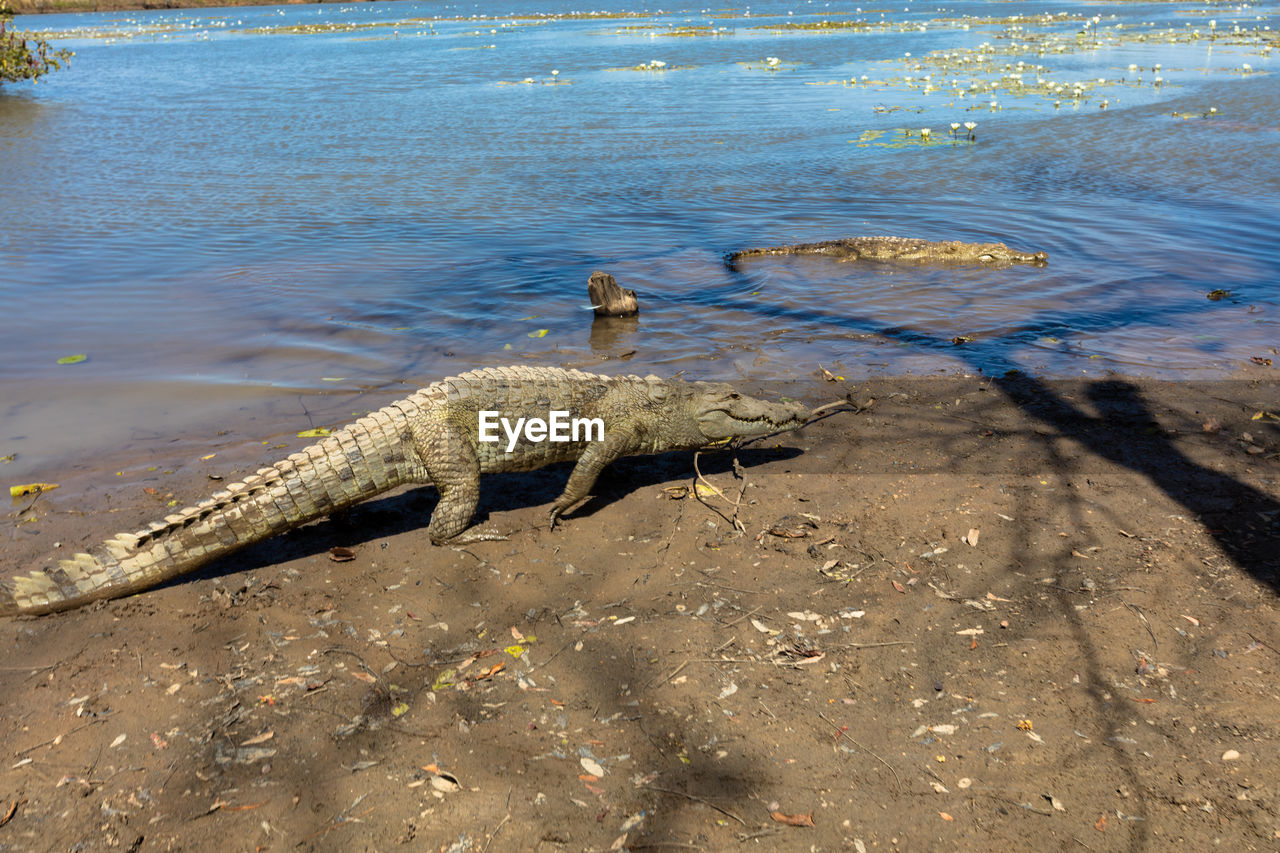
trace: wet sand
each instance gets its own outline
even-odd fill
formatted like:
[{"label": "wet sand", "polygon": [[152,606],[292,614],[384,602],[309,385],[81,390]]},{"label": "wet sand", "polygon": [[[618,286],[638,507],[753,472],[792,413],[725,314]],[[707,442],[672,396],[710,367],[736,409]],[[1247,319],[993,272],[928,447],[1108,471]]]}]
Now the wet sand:
[{"label": "wet sand", "polygon": [[[797,383],[791,393],[813,405],[848,396],[858,410],[836,412],[798,433],[698,461],[703,475],[733,501],[691,498],[692,453],[622,461],[600,480],[597,497],[549,532],[544,512],[564,484],[564,469],[487,478],[479,519],[510,539],[439,549],[425,539],[431,488],[392,495],[254,547],[162,589],[60,616],[2,621],[10,652],[0,674],[5,762],[0,841],[17,849],[88,847],[199,848],[227,841],[270,849],[382,849],[400,843],[464,850],[732,849],[750,840],[776,850],[992,848],[1273,849],[1280,832],[1275,709],[1280,630],[1274,610],[1280,574],[1280,420],[1280,383],[1261,367],[1238,380],[1194,383],[965,377]],[[228,438],[214,458],[140,476],[114,477],[139,459],[105,457],[38,500],[14,504],[0,558],[7,572],[141,524],[241,473],[278,457],[271,447]],[[353,548],[354,561],[332,562],[330,547]]]}]

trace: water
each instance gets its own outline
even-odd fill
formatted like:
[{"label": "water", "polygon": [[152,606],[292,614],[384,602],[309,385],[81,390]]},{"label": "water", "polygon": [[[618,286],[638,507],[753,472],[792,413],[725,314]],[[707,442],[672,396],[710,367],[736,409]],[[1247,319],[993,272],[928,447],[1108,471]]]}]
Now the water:
[{"label": "water", "polygon": [[[874,372],[1030,369],[1049,376],[1114,372],[1173,377],[1228,376],[1280,345],[1280,192],[1277,4],[1193,10],[1146,3],[1088,4],[1101,21],[1040,17],[1056,4],[967,2],[860,13],[847,4],[765,2],[738,9],[655,12],[617,4],[587,18],[525,0],[471,6],[400,2],[22,17],[17,23],[77,52],[69,70],[0,91],[0,455],[18,453],[6,479],[184,434],[197,443],[224,428],[264,436],[296,429],[302,412],[339,421],[437,377],[478,366],[522,362],[716,378],[812,376],[818,363],[853,379]],[[730,270],[721,259],[733,249],[868,234],[999,241],[1051,254],[1048,267],[996,269],[893,267],[802,258],[760,259]],[[593,325],[584,283],[599,268],[641,293],[640,321]],[[825,20],[857,25],[843,30],[778,29]]]}]

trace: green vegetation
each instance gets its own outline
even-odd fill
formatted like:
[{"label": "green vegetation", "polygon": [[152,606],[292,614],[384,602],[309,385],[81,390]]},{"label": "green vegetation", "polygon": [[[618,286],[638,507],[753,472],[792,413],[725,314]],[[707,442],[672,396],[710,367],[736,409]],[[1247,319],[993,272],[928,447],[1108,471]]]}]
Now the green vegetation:
[{"label": "green vegetation", "polygon": [[28,38],[25,34],[11,29],[14,13],[4,1],[0,0],[0,84],[29,79],[33,81],[51,70],[59,69],[72,55],[69,50],[51,50],[47,42],[38,38]]}]

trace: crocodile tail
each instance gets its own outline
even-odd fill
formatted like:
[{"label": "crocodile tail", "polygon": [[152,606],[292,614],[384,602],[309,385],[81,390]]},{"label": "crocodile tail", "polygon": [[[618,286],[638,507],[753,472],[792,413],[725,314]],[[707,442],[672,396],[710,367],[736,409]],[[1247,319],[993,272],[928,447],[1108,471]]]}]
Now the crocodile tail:
[{"label": "crocodile tail", "polygon": [[367,416],[318,442],[198,503],[134,533],[121,533],[88,550],[27,574],[0,580],[0,615],[39,614],[76,608],[93,601],[125,596],[194,570],[237,549],[334,512],[408,482],[423,482],[425,476],[413,447],[409,422],[421,402],[416,395]]}]

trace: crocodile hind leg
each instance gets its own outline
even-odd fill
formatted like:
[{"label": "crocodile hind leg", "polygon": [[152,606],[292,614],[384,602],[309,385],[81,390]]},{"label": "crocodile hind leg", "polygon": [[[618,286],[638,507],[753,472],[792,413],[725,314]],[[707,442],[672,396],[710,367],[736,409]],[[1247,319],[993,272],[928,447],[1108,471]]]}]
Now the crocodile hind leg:
[{"label": "crocodile hind leg", "polygon": [[464,532],[470,524],[478,504],[480,484],[480,469],[478,455],[465,430],[446,421],[430,421],[413,427],[415,449],[431,481],[437,487],[440,497],[431,517],[426,533],[434,544],[442,544]]}]

